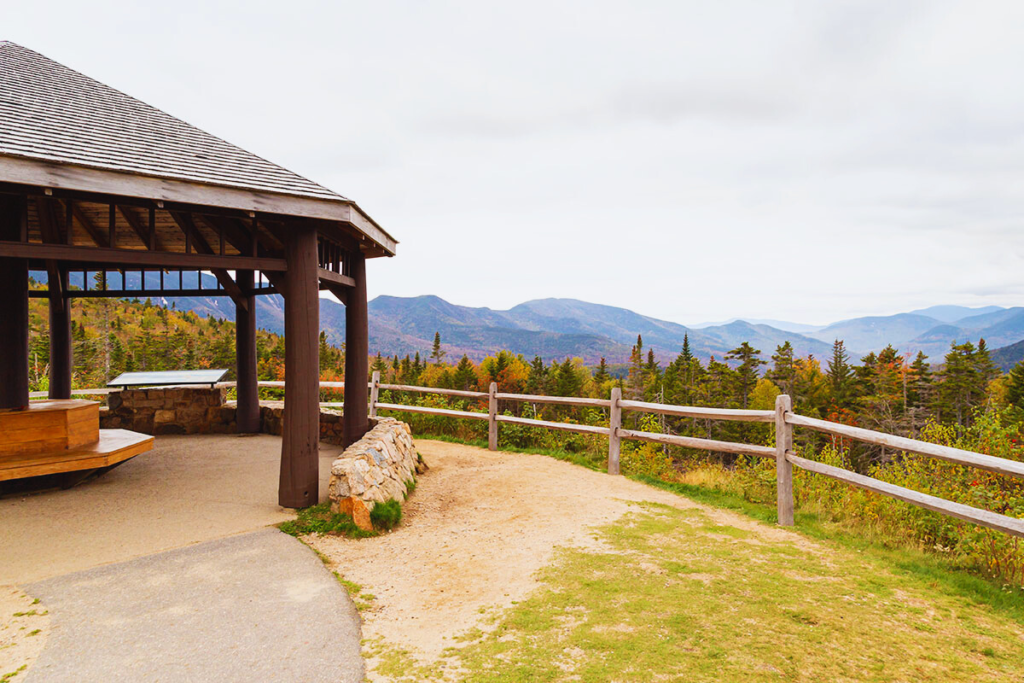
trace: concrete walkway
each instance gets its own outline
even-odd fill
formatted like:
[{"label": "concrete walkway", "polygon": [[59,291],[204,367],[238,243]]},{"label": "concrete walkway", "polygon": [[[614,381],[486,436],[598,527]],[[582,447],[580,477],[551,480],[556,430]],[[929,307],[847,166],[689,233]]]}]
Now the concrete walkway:
[{"label": "concrete walkway", "polygon": [[46,647],[24,680],[45,683],[99,681],[166,682],[210,681],[345,682],[363,681],[359,616],[345,591],[310,549],[278,530],[267,529],[49,579],[25,586],[51,612],[51,631]]},{"label": "concrete walkway", "polygon": [[[282,509],[277,503],[281,439],[272,435],[158,436],[153,449],[98,478],[73,488],[0,499],[0,584],[22,585],[48,578],[259,529],[293,518],[293,511]],[[321,489],[325,496],[330,464],[342,448],[321,443],[320,461]]]}]

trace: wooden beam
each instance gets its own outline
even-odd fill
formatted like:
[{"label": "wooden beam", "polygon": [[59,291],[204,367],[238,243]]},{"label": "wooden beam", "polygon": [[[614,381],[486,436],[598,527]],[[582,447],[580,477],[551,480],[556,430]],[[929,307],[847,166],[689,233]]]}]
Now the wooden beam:
[{"label": "wooden beam", "polygon": [[126,207],[121,205],[117,205],[117,209],[121,214],[132,229],[139,238],[143,246],[150,250],[155,250],[160,246],[157,242],[156,235],[144,226],[140,218],[134,214]]},{"label": "wooden beam", "polygon": [[[279,503],[282,507],[303,508],[316,504],[319,499],[319,322],[316,235],[316,228],[306,227],[294,231],[286,245],[287,273],[287,295],[285,302],[285,400],[282,433],[282,451],[279,490]],[[364,413],[366,388],[364,384]]]},{"label": "wooden beam", "polygon": [[369,429],[367,383],[369,371],[368,319],[365,261],[360,254],[353,255],[351,276],[355,284],[349,289],[346,302],[346,325],[345,386],[343,422],[343,441],[345,448],[360,439]]},{"label": "wooden beam", "polygon": [[48,287],[50,292],[49,303],[49,333],[50,337],[48,398],[53,399],[71,399],[73,362],[73,351],[70,301],[64,296],[68,289],[68,270],[63,267],[58,267],[50,274]]},{"label": "wooden beam", "polygon": [[[236,359],[237,397],[236,428],[238,433],[258,433],[260,429],[260,410],[258,392],[255,307],[255,297],[250,295],[246,300],[247,305],[243,307],[236,303],[235,329],[236,333]],[[254,275],[252,271],[240,270],[235,275],[238,284],[244,291],[251,292],[254,287]]]},{"label": "wooden beam", "polygon": [[[28,407],[29,399],[28,370],[29,366],[28,264],[24,256],[9,256],[0,260],[0,353],[0,409],[23,409]],[[27,237],[27,204],[24,197],[4,195],[0,197],[0,239],[9,240],[16,244]]]},{"label": "wooden beam", "polygon": [[[192,216],[186,213],[176,212],[169,212],[173,220],[185,234],[186,238],[190,237],[198,252],[202,254],[213,255],[215,251],[199,230]],[[243,294],[241,289],[224,269],[216,269],[211,271],[233,300],[237,307],[247,310],[249,305],[248,297]]]},{"label": "wooden beam", "polygon": [[63,200],[71,206],[74,219],[83,227],[97,247],[106,248],[110,246],[108,238],[101,233],[81,209],[71,198]]},{"label": "wooden beam", "polygon": [[287,270],[286,260],[266,257],[224,256],[201,254],[186,255],[178,252],[130,250],[18,242],[5,240],[0,242],[0,257],[36,259],[43,260],[47,259],[117,265],[123,267],[152,266],[156,267],[213,270],[219,268],[229,270],[245,269],[278,272]]},{"label": "wooden beam", "polygon": [[[182,297],[233,297],[224,289],[179,289],[149,288],[141,290],[112,289],[108,290],[66,290],[62,297],[68,299],[165,297],[169,298]],[[241,290],[243,296],[248,297],[281,293],[275,287],[268,287],[260,289]],[[29,290],[28,298],[50,298],[49,290]]]},{"label": "wooden beam", "polygon": [[355,287],[356,285],[354,278],[327,270],[323,268],[318,268],[318,277],[321,282],[344,287]]},{"label": "wooden beam", "polygon": [[0,156],[0,174],[7,182],[47,188],[99,193],[119,196],[256,212],[262,214],[310,218],[347,223],[381,248],[388,255],[394,255],[398,242],[381,228],[353,202],[340,198],[314,197],[248,190],[165,178],[159,178],[17,157]]}]

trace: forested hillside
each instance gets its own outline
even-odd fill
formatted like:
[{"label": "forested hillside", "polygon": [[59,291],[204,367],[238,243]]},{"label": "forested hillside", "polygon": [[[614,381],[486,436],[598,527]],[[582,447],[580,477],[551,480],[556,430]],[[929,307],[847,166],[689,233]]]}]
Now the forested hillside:
[{"label": "forested hillside", "polygon": [[[158,306],[149,301],[83,298],[75,300],[72,309],[72,331],[74,355],[73,386],[83,388],[102,387],[110,379],[125,371],[220,368],[229,369],[228,379],[235,379],[235,324],[215,317],[203,317],[193,312]],[[33,391],[46,390],[49,352],[48,318],[47,301],[33,298],[30,302],[30,384]],[[284,338],[271,332],[257,330],[258,376],[265,380],[281,380],[284,375]],[[343,352],[328,343],[321,334],[321,366],[323,379],[340,379],[343,367]]]}]

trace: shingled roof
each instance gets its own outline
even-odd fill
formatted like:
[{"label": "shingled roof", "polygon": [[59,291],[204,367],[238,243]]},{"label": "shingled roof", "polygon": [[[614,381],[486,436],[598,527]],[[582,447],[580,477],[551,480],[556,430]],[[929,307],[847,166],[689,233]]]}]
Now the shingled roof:
[{"label": "shingled roof", "polygon": [[160,110],[12,42],[0,41],[0,154],[103,169],[113,171],[264,192],[347,202],[343,196],[203,131]]}]

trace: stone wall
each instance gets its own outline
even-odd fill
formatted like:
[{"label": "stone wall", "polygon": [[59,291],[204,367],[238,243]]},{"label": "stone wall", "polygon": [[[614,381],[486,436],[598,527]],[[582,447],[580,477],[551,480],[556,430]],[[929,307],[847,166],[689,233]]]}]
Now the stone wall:
[{"label": "stone wall", "polygon": [[[337,445],[343,445],[343,420],[341,412],[327,408],[320,408],[320,441]],[[260,432],[280,436],[283,429],[283,402],[275,401],[261,403],[260,422]]]},{"label": "stone wall", "polygon": [[370,512],[376,504],[392,500],[403,501],[420,464],[409,426],[393,418],[378,418],[375,426],[357,442],[346,449],[332,464],[329,488],[329,496],[332,511],[350,514],[359,527],[367,530],[371,529]]},{"label": "stone wall", "polygon": [[157,435],[168,434],[231,433],[236,431],[235,408],[225,404],[224,390],[219,388],[174,387],[127,390],[108,394],[108,409],[101,414],[101,428],[122,428],[138,432]]},{"label": "stone wall", "polygon": [[[166,387],[120,391],[108,394],[108,407],[100,412],[101,428],[121,428],[153,435],[180,434],[210,434],[233,433],[237,431],[235,402],[225,402],[225,390],[220,388]],[[343,442],[343,420],[341,411],[322,408],[320,416],[320,441],[340,446]],[[283,423],[283,402],[279,401],[261,402],[260,421],[260,432],[281,436]]]}]

